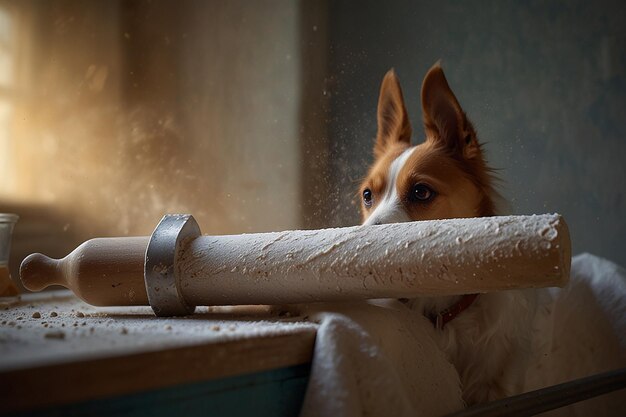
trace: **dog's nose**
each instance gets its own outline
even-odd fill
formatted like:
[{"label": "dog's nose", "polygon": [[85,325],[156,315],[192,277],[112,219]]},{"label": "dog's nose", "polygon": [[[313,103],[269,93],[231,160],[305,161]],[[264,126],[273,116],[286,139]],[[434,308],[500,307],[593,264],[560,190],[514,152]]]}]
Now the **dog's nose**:
[{"label": "dog's nose", "polygon": [[362,224],[365,225],[379,225],[383,224],[383,223],[382,219],[378,216],[371,216]]}]

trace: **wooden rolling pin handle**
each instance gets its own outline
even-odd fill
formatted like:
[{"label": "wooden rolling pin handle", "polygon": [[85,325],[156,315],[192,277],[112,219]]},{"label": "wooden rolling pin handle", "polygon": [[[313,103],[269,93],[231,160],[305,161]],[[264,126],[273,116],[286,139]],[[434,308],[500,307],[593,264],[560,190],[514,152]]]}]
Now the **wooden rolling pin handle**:
[{"label": "wooden rolling pin handle", "polygon": [[144,259],[149,237],[127,237],[123,238],[97,238],[86,241],[63,259],[58,260],[36,253],[25,258],[20,267],[20,277],[25,288],[32,291],[39,291],[53,285],[59,285],[70,289],[81,299],[93,305],[101,306],[120,305],[148,305],[148,300],[144,278]]},{"label": "wooden rolling pin handle", "polygon": [[150,237],[98,238],[86,241],[64,258],[59,260],[49,258],[41,254],[32,254],[23,261],[20,270],[20,276],[25,287],[32,291],[39,291],[51,285],[60,285],[72,290],[79,298],[93,305],[103,306],[116,305],[150,305],[157,316],[168,316],[187,315],[193,313],[195,305],[188,303],[181,292],[181,279],[177,263],[184,246],[202,234],[199,227],[192,215],[175,214],[164,216]]},{"label": "wooden rolling pin handle", "polygon": [[60,260],[50,258],[40,253],[34,253],[25,258],[20,267],[20,274],[22,278],[22,282],[26,289],[33,291],[40,291],[52,285],[60,285],[70,289],[70,284],[67,280],[68,276],[65,273],[65,258]]}]

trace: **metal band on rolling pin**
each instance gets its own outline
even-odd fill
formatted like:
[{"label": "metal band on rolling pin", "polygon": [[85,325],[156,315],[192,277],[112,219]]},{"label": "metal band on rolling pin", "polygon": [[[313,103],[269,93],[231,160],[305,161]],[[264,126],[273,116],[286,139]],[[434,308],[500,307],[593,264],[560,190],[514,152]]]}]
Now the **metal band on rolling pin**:
[{"label": "metal band on rolling pin", "polygon": [[176,215],[165,215],[159,223],[151,236],[146,252],[144,274],[147,294],[150,305],[157,316],[182,316],[191,314],[195,311],[195,306],[188,304],[180,292],[180,273],[177,263],[184,244],[200,236],[202,232],[192,215]]}]

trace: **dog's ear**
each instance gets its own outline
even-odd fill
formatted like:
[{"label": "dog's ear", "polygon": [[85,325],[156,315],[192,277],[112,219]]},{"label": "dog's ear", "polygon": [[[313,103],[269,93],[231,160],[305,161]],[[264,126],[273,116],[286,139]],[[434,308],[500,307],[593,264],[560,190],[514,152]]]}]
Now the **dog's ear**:
[{"label": "dog's ear", "polygon": [[422,84],[421,97],[423,112],[423,121],[427,140],[435,141],[457,155],[470,160],[480,155],[480,148],[474,130],[449,86],[439,62],[438,62],[427,73]]},{"label": "dog's ear", "polygon": [[389,144],[397,142],[404,142],[409,145],[412,131],[405,106],[401,89],[398,79],[393,69],[386,73],[382,83],[379,98],[377,112],[377,118],[378,126],[377,137],[374,149],[374,154],[377,159],[382,155]]}]

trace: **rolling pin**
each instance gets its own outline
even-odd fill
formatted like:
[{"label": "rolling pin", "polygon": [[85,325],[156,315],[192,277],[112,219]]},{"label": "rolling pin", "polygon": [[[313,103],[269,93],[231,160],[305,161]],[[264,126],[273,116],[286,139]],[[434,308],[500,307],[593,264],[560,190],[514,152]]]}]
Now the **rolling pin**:
[{"label": "rolling pin", "polygon": [[559,214],[438,220],[318,230],[301,230],[269,233],[215,236],[203,236],[192,215],[165,215],[150,237],[97,238],[85,242],[63,259],[55,260],[40,254],[32,254],[22,262],[19,274],[26,289],[38,291],[52,285],[60,285],[70,289],[85,302],[99,306],[150,305],[157,316],[191,315],[197,305],[276,304],[381,298],[411,298],[419,296],[454,295],[564,285],[569,280],[571,245],[567,225]]}]

